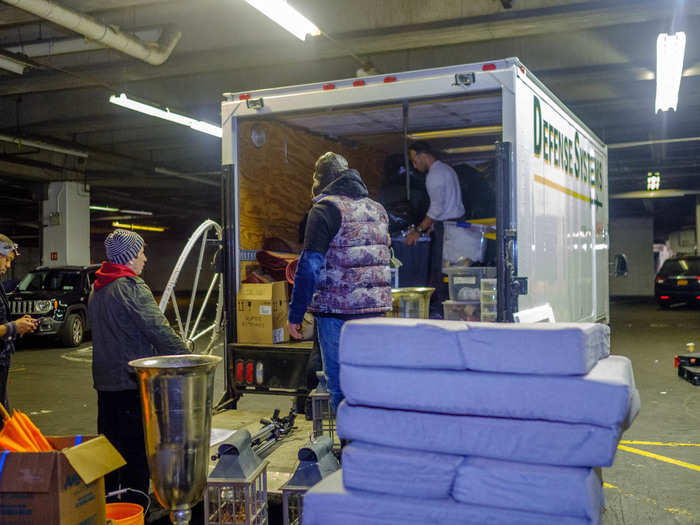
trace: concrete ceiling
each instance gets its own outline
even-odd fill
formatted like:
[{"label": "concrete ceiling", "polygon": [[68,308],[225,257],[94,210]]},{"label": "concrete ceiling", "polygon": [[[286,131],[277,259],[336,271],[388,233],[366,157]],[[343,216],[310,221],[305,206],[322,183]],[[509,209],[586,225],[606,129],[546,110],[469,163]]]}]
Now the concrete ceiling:
[{"label": "concrete ceiling", "polygon": [[[356,0],[347,3],[324,0],[289,0],[333,39],[318,37],[302,43],[240,0],[61,0],[60,4],[123,31],[154,35],[173,25],[183,33],[168,60],[156,67],[119,52],[84,42],[78,35],[0,1],[0,51],[31,54],[23,75],[0,70],[0,134],[32,138],[88,152],[86,159],[0,141],[0,177],[5,185],[0,195],[0,231],[30,237],[36,234],[37,206],[45,181],[82,180],[91,186],[93,203],[133,208],[139,206],[157,213],[154,220],[184,231],[219,207],[220,139],[108,104],[110,94],[122,92],[156,102],[205,121],[218,122],[221,93],[353,77],[362,61],[370,61],[379,72],[386,73],[517,56],[609,144],[658,139],[700,136],[700,1],[473,0]],[[610,183],[612,192],[638,190],[648,170],[662,171],[664,185],[698,190],[699,141],[610,150]],[[678,112],[654,115],[656,34],[683,29],[688,37]],[[187,175],[187,179],[155,172],[156,167]]]}]

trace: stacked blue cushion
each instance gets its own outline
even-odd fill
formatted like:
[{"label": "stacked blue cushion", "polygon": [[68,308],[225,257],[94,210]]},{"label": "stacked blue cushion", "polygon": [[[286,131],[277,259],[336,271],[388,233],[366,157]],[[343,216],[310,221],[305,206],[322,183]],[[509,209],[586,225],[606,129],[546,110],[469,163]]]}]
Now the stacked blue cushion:
[{"label": "stacked blue cushion", "polygon": [[[528,523],[599,523],[603,489],[593,467],[611,466],[621,434],[638,413],[640,404],[629,359],[609,355],[609,328],[596,324],[501,324],[378,318],[347,322],[340,337],[341,385],[346,398],[339,408],[337,419],[338,435],[353,442],[343,450],[343,484],[336,479],[306,496],[303,524],[326,523]],[[416,500],[427,510],[417,514]],[[340,503],[362,509],[339,508]]]}]

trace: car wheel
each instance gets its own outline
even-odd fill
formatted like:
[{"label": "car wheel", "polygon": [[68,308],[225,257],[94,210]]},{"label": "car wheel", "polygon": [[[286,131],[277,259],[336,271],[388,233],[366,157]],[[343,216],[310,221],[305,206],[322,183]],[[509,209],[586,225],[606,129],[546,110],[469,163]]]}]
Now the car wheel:
[{"label": "car wheel", "polygon": [[82,317],[78,314],[70,314],[67,318],[65,322],[60,335],[61,341],[65,346],[72,347],[76,347],[82,343],[84,334],[84,325]]}]

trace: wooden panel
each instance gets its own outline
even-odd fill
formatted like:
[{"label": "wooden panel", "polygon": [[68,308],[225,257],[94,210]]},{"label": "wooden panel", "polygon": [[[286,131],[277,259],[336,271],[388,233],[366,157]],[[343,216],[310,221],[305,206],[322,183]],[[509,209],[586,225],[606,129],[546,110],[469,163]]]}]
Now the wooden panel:
[{"label": "wooden panel", "polygon": [[[239,148],[240,170],[240,241],[242,249],[261,249],[264,237],[279,237],[293,245],[298,245],[298,229],[300,221],[311,206],[311,190],[313,169],[316,159],[326,151],[334,151],[346,157],[351,168],[358,169],[372,196],[376,196],[380,188],[385,152],[361,145],[354,148],[277,123],[258,121],[254,122],[241,122]],[[263,127],[266,137],[266,143],[260,148],[255,147],[250,138],[252,124]]]}]

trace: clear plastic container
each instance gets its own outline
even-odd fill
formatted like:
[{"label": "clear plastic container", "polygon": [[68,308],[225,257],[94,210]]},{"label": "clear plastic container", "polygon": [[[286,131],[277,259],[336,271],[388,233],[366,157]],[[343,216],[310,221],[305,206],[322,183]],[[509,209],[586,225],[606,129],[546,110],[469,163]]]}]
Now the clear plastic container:
[{"label": "clear plastic container", "polygon": [[490,313],[482,312],[481,317],[481,322],[496,322],[497,320],[497,313],[493,312],[494,313]]},{"label": "clear plastic container", "polygon": [[443,272],[448,276],[449,290],[449,296],[451,301],[479,301],[481,292],[481,281],[485,279],[495,279],[496,275],[496,267],[454,266],[443,268]]},{"label": "clear plastic container", "polygon": [[480,288],[481,292],[497,292],[497,278],[482,278],[480,282]]},{"label": "clear plastic container", "polygon": [[480,302],[483,304],[496,304],[497,302],[497,294],[495,291],[491,292],[484,292],[482,291],[480,295]]},{"label": "clear plastic container", "polygon": [[449,300],[443,302],[443,316],[445,320],[474,321],[481,321],[480,306],[479,301],[455,301]]}]

